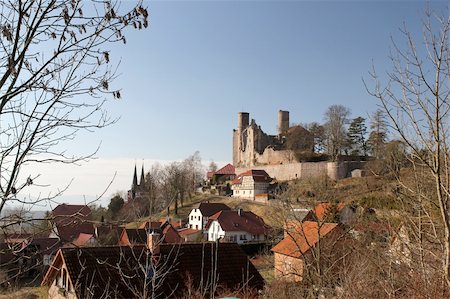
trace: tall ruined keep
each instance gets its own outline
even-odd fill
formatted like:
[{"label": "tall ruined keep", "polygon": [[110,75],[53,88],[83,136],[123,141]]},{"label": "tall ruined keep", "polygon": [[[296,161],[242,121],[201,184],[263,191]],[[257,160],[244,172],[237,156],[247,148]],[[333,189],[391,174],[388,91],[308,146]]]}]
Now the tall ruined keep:
[{"label": "tall ruined keep", "polygon": [[254,119],[250,120],[250,115],[246,112],[238,112],[238,128],[233,130],[233,165],[236,167],[249,167],[263,165],[274,165],[285,164],[295,162],[295,156],[292,150],[287,148],[286,143],[286,136],[295,131],[301,130],[307,141],[304,145],[297,143],[298,149],[309,147],[313,142],[313,137],[307,130],[300,126],[296,126],[290,127],[289,118],[289,112],[281,110],[278,113],[278,135],[267,135],[256,123]]}]

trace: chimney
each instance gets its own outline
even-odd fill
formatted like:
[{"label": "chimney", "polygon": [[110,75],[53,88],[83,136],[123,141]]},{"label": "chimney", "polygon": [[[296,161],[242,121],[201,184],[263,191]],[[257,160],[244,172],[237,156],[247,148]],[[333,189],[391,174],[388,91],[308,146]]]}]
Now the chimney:
[{"label": "chimney", "polygon": [[153,230],[147,235],[147,242],[148,247],[152,253],[152,255],[158,255],[160,252],[160,235]]}]

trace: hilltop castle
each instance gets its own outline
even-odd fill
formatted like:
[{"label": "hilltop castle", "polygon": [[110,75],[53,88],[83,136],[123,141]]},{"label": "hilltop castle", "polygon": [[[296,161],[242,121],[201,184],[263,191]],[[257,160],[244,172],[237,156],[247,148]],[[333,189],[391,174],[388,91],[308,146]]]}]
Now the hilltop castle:
[{"label": "hilltop castle", "polygon": [[[304,150],[313,151],[313,135],[303,127],[298,125],[290,127],[289,118],[289,111],[280,110],[278,113],[278,135],[267,135],[256,123],[253,118],[249,123],[249,112],[238,112],[238,128],[233,130],[233,165],[236,167],[249,167],[261,165],[273,165],[286,164],[295,162],[293,150]],[[295,148],[289,148],[286,146],[287,136],[295,134],[303,137],[299,142],[295,142]]]},{"label": "hilltop castle", "polygon": [[341,179],[352,175],[352,170],[363,168],[364,162],[358,161],[349,161],[331,162],[327,161],[319,162],[298,162],[295,156],[295,152],[312,152],[314,145],[314,137],[310,132],[301,126],[290,126],[289,119],[289,112],[281,110],[278,113],[278,135],[268,135],[256,123],[254,119],[250,120],[250,115],[246,112],[238,112],[238,128],[233,130],[233,164],[236,168],[236,174],[240,174],[252,169],[257,169],[266,171],[271,177],[281,181],[311,177],[327,176],[332,179]]}]

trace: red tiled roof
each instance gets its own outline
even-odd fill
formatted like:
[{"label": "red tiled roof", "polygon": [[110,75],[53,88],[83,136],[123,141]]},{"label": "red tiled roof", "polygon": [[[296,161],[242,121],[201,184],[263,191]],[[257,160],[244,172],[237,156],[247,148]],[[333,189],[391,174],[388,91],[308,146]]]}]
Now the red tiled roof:
[{"label": "red tiled roof", "polygon": [[245,231],[251,234],[258,235],[263,234],[267,234],[270,229],[270,227],[264,223],[263,219],[252,212],[248,211],[241,211],[239,216],[239,211],[225,210],[217,213],[210,217],[207,224],[208,229],[212,221],[217,220],[224,231]]},{"label": "red tiled roof", "polygon": [[255,182],[265,182],[269,183],[272,179],[267,173],[266,171],[262,170],[250,170],[240,174],[234,179],[232,183],[234,184],[238,184],[242,183],[242,178],[245,176],[251,176]]},{"label": "red tiled roof", "polygon": [[54,224],[56,224],[58,235],[63,242],[70,242],[79,236],[80,233],[94,234],[94,227],[92,223],[92,214],[91,210],[88,206],[84,205],[75,205],[61,204],[56,207],[52,212],[52,220]]},{"label": "red tiled roof", "polygon": [[287,236],[274,247],[272,249],[273,252],[279,253],[296,258],[300,258],[304,254],[312,247],[316,244],[319,239],[323,237],[329,233],[339,225],[335,223],[327,223],[319,224],[318,222],[310,221],[300,222],[296,221],[294,222],[288,223],[286,229],[288,232]]},{"label": "red tiled roof", "polygon": [[323,221],[325,218],[329,213],[333,213],[333,208],[337,208],[336,209],[337,212],[341,211],[346,205],[342,202],[336,205],[332,205],[334,204],[327,202],[323,202],[318,204],[314,207],[313,211],[319,221]]},{"label": "red tiled roof", "polygon": [[234,175],[235,173],[235,167],[233,165],[229,164],[228,164],[223,167],[215,172],[214,174],[219,175]]},{"label": "red tiled roof", "polygon": [[212,178],[215,173],[212,171],[208,171],[207,173],[207,177],[208,179]]},{"label": "red tiled roof", "polygon": [[94,237],[92,234],[90,234],[80,233],[78,237],[73,243],[76,246],[82,246],[86,245],[86,244],[90,239]]}]

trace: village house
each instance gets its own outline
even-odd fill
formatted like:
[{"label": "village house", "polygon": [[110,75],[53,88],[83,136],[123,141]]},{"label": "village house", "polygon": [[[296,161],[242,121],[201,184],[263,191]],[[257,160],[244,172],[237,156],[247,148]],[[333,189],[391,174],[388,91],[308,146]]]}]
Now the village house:
[{"label": "village house", "polygon": [[63,248],[59,250],[50,268],[44,278],[42,284],[49,287],[48,298],[98,298],[102,297],[115,298],[136,298],[144,296],[154,298],[172,298],[187,297],[190,292],[202,290],[210,296],[216,295],[219,290],[227,289],[234,292],[245,291],[255,294],[264,286],[264,280],[237,244],[220,244],[216,243],[194,244],[185,243],[176,245],[172,244],[161,244],[149,248],[145,246],[117,246],[73,248]]},{"label": "village house", "polygon": [[0,275],[3,282],[7,281],[12,278],[16,281],[35,281],[40,282],[44,274],[47,270],[55,254],[62,244],[58,238],[49,238],[45,236],[41,236],[32,234],[8,234],[3,236],[0,242]]},{"label": "village house", "polygon": [[51,238],[59,238],[64,243],[70,243],[78,239],[81,233],[92,235],[95,235],[95,229],[92,220],[92,211],[87,205],[76,205],[60,204],[52,211],[51,216],[52,231],[49,236]]},{"label": "village house", "polygon": [[339,225],[335,223],[319,223],[315,221],[306,221],[302,222],[296,221],[292,221],[287,223],[283,240],[278,243],[272,250],[274,257],[275,277],[291,281],[298,282],[302,281],[305,268],[307,268],[313,257],[312,250],[315,247],[319,240],[328,239],[328,244],[332,244],[337,237],[342,235],[342,231]]},{"label": "village house", "polygon": [[267,198],[269,190],[270,183],[273,179],[263,170],[250,170],[240,174],[234,179],[232,183],[233,197],[255,200],[257,197],[265,194]]},{"label": "village house", "polygon": [[224,183],[227,181],[232,181],[235,177],[236,176],[235,172],[235,168],[232,164],[228,164],[221,168],[215,172],[208,172],[210,180],[210,183],[219,185]]},{"label": "village house", "polygon": [[220,240],[224,242],[232,242],[240,244],[255,242],[264,242],[267,238],[267,236],[271,228],[265,224],[263,219],[252,212],[240,209],[236,211],[228,210],[220,211],[209,218],[207,226],[207,235],[208,241],[215,241]]},{"label": "village house", "polygon": [[200,230],[205,230],[208,222],[208,218],[220,211],[227,210],[231,210],[226,204],[220,203],[212,203],[205,201],[206,202],[201,202],[197,208],[192,209],[189,215],[189,228]]},{"label": "village house", "polygon": [[118,245],[126,246],[137,245],[143,245],[148,244],[148,240],[151,235],[154,234],[158,235],[161,243],[172,243],[174,244],[183,242],[183,240],[176,229],[168,222],[146,222],[146,228],[123,228],[122,232],[119,238]]}]

